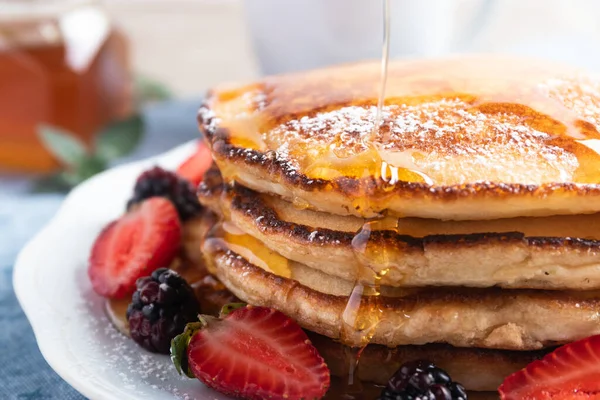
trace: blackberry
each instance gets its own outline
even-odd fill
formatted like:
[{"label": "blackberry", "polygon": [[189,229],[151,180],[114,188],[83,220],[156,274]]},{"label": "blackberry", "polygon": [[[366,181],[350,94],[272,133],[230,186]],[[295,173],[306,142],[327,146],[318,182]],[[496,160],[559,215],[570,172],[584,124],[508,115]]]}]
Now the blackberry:
[{"label": "blackberry", "polygon": [[458,383],[452,381],[449,375],[443,370],[437,367],[431,362],[423,360],[418,360],[405,363],[399,369],[390,379],[381,394],[379,400],[467,400],[467,395],[463,386]]},{"label": "blackberry", "polygon": [[166,268],[161,268],[154,271],[151,276],[138,279],[136,283],[137,288],[132,297],[132,302],[128,305],[127,314],[131,336],[139,345],[152,352],[169,354],[171,340],[177,335],[183,332],[186,324],[197,320],[197,316],[201,310],[193,290],[187,282],[176,272]]},{"label": "blackberry", "polygon": [[168,171],[157,166],[146,171],[139,176],[134,187],[133,197],[127,202],[127,209],[151,197],[164,197],[170,200],[177,209],[180,219],[184,221],[199,214],[202,209],[191,183],[172,172]]}]

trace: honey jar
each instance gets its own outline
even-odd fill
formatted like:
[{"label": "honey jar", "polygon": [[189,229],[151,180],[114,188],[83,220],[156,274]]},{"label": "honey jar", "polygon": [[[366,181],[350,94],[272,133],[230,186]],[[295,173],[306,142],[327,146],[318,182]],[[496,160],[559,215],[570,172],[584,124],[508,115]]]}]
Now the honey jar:
[{"label": "honey jar", "polygon": [[128,116],[132,110],[132,82],[128,64],[128,48],[126,38],[115,26],[99,2],[86,0],[0,0],[0,170],[11,170],[37,172],[49,171],[57,167],[57,162],[44,147],[38,138],[37,132],[41,124],[53,125],[72,132],[85,142],[90,143],[95,132],[110,121]]}]

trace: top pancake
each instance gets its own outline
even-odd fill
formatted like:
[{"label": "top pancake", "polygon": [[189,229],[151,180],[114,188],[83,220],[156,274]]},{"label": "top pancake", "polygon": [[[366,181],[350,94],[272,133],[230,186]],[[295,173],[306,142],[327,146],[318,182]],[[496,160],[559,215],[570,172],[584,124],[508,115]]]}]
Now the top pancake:
[{"label": "top pancake", "polygon": [[277,194],[300,206],[342,215],[353,215],[370,218],[386,212],[396,215],[443,219],[474,220],[527,216],[592,213],[600,211],[600,149],[600,82],[571,68],[542,61],[486,56],[474,56],[437,60],[399,61],[390,63],[385,105],[379,130],[375,129],[380,64],[374,62],[341,66],[308,72],[270,77],[248,85],[223,86],[211,91],[199,114],[200,126],[207,138],[215,159],[225,177],[236,180],[257,191]]}]

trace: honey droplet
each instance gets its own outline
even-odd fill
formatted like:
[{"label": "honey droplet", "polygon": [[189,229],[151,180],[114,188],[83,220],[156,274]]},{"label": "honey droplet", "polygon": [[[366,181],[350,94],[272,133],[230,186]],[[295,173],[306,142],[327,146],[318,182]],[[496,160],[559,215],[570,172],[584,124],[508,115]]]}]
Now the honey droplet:
[{"label": "honey droplet", "polygon": [[364,347],[369,343],[373,336],[382,314],[382,310],[379,306],[379,299],[380,293],[377,287],[357,283],[354,287],[349,297],[348,302],[342,316],[342,321],[341,338],[343,343],[351,344],[354,347]]},{"label": "honey droplet", "polygon": [[372,250],[369,245],[371,237],[374,231],[396,229],[397,220],[382,218],[368,221],[364,224],[354,237],[352,241],[352,247],[359,264],[356,281],[342,316],[342,322],[341,337],[343,342],[358,347],[366,346],[372,339],[383,314],[380,285],[382,277],[389,272],[392,257],[385,247],[377,251]]},{"label": "honey droplet", "polygon": [[309,208],[310,207],[310,203],[302,198],[298,197],[294,197],[292,203],[294,207],[295,208],[299,210],[304,210]]}]

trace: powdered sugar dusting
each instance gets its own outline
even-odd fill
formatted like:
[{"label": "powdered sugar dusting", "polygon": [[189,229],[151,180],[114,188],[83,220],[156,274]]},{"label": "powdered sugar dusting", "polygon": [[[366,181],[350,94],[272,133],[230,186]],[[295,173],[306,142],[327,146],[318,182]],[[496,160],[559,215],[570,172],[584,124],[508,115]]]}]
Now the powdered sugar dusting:
[{"label": "powdered sugar dusting", "polygon": [[220,121],[220,119],[216,117],[214,111],[209,108],[203,105],[198,111],[198,119],[201,123],[207,133],[212,134],[214,133]]},{"label": "powdered sugar dusting", "polygon": [[[384,107],[382,124],[379,130],[374,129],[376,110],[374,106],[350,106],[289,121],[275,128],[263,137],[271,143],[279,145],[277,152],[278,157],[293,160],[295,156],[319,158],[329,154],[344,158],[359,154],[371,146],[379,151],[383,160],[396,167],[411,169],[425,174],[438,184],[452,184],[493,180],[509,183],[536,183],[566,181],[572,177],[579,164],[576,156],[554,143],[554,136],[531,127],[523,116],[506,113],[489,114],[459,99],[445,99],[414,105],[393,105]],[[296,154],[293,149],[301,149]]]},{"label": "powdered sugar dusting", "polygon": [[[85,320],[84,326],[78,327],[88,333],[84,336],[77,336],[77,340],[81,339],[87,342],[85,347],[92,349],[89,354],[98,354],[97,359],[92,363],[104,374],[114,374],[113,383],[121,388],[138,393],[142,397],[161,392],[168,393],[174,398],[190,400],[207,398],[208,394],[211,393],[211,398],[226,398],[219,395],[213,395],[211,391],[203,386],[201,382],[181,376],[177,373],[168,356],[150,353],[142,349],[129,338],[125,336],[117,330],[99,308],[96,300],[82,306],[82,311],[96,316]],[[94,379],[93,375],[89,378]]]},{"label": "powdered sugar dusting", "polygon": [[580,118],[594,125],[600,131],[600,81],[591,79],[588,77],[579,76],[574,78],[566,79],[552,79],[539,86],[549,97],[557,99]]}]

